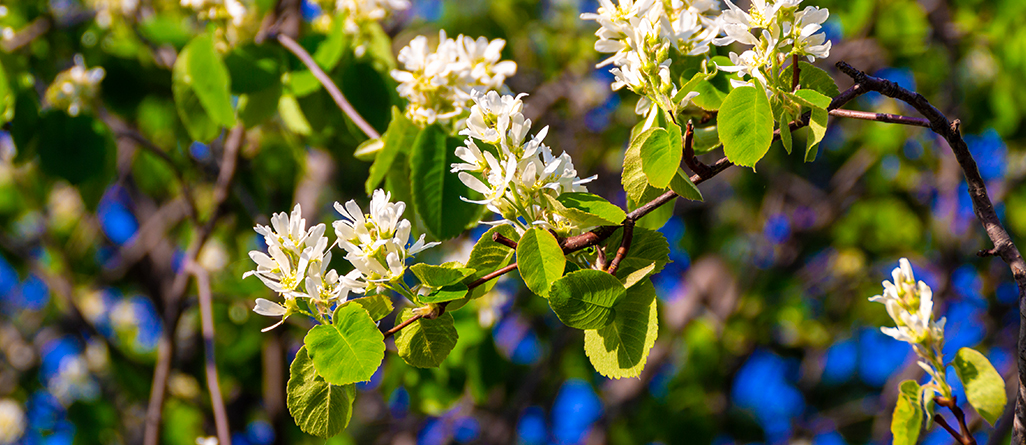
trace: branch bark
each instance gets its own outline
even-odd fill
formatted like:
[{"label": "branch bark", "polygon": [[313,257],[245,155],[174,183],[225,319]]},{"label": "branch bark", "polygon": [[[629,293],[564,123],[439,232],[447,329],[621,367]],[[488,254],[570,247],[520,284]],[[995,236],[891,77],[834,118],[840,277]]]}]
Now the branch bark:
[{"label": "branch bark", "polygon": [[988,251],[1000,256],[1010,269],[1018,286],[1020,320],[1017,361],[1018,369],[1018,386],[1011,444],[1026,445],[1026,262],[1002,225],[996,213],[977,165],[960,133],[960,120],[951,121],[920,94],[903,88],[893,82],[868,75],[842,61],[837,63],[837,68],[855,81],[856,86],[902,101],[910,105],[926,118],[932,131],[945,139],[964,173],[974,211],[993,245]]},{"label": "branch bark", "polygon": [[230,430],[227,415],[219,384],[219,379],[216,364],[214,337],[214,325],[211,290],[208,271],[200,264],[193,262],[187,266],[195,278],[197,286],[201,320],[201,326],[204,348],[205,373],[215,421],[215,425],[219,444],[231,445]]}]

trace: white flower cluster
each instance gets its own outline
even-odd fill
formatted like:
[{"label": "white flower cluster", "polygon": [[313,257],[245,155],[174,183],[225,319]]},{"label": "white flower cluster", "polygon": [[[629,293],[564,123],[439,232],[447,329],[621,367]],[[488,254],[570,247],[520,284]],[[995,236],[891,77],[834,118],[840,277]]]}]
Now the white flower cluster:
[{"label": "white flower cluster", "polygon": [[263,330],[268,330],[280,325],[290,314],[305,312],[296,302],[296,298],[305,298],[318,313],[309,315],[319,318],[328,313],[334,303],[347,301],[350,292],[364,293],[386,288],[402,279],[406,260],[417,253],[439,243],[425,243],[423,234],[412,246],[408,246],[412,223],[405,219],[400,219],[405,207],[404,202],[390,203],[390,194],[378,189],[373,194],[369,214],[364,214],[355,201],[349,201],[344,206],[336,202],[334,207],[344,218],[333,223],[338,245],[346,251],[346,258],[355,268],[344,277],[328,267],[331,259],[325,224],[319,224],[307,229],[300,205],[296,205],[291,215],[283,212],[273,215],[270,227],[257,225],[254,230],[264,237],[269,252],[251,251],[250,255],[258,269],[244,273],[243,279],[254,274],[269,288],[282,296],[286,302],[282,305],[262,298],[256,300],[255,312],[265,316],[282,317],[282,321]]},{"label": "white flower cluster", "polygon": [[497,90],[502,89],[506,78],[515,74],[517,66],[514,61],[501,61],[501,52],[506,42],[502,39],[489,40],[483,37],[475,39],[460,34],[455,40],[447,37],[443,29],[439,34],[439,44],[432,51],[425,36],[418,36],[399,52],[398,59],[403,65],[404,70],[393,70],[390,75],[401,84],[397,88],[400,95],[408,101],[406,116],[422,127],[437,122],[446,123],[463,117],[471,103],[473,90]]},{"label": "white flower cluster", "polygon": [[798,11],[801,0],[751,0],[751,8],[747,13],[729,0],[724,0],[729,9],[719,12],[715,0],[617,0],[601,0],[597,13],[583,13],[581,19],[597,21],[600,25],[595,50],[614,54],[596,66],[616,65],[612,70],[615,77],[612,87],[615,91],[625,86],[642,96],[636,110],[640,115],[654,103],[671,112],[687,103],[696,94],[690,93],[677,104],[671,100],[679,87],[670,76],[670,67],[675,56],[697,56],[709,53],[710,45],[725,46],[736,42],[753,47],[740,54],[730,53],[733,66],[720,66],[723,70],[751,76],[767,84],[767,75],[777,75],[788,57],[795,55],[811,60],[828,57],[831,45],[819,31],[828,14],[828,10],[810,6]]},{"label": "white flower cluster", "polygon": [[769,84],[767,75],[775,75],[788,57],[795,55],[808,58],[810,62],[818,58],[828,58],[831,44],[820,31],[829,14],[828,10],[812,6],[797,10],[801,0],[752,0],[750,9],[747,13],[728,0],[724,0],[730,8],[720,15],[722,29],[727,36],[713,40],[714,45],[723,46],[736,42],[753,47],[738,55],[731,51],[730,58],[734,66],[718,67],[724,71],[737,72],[739,76],[748,75],[761,81],[763,85]]},{"label": "white flower cluster", "polygon": [[87,108],[98,93],[100,83],[105,76],[103,67],[87,68],[81,55],[74,55],[74,66],[58,74],[53,82],[46,91],[45,96],[48,104],[53,107],[65,110],[70,116],[77,116],[83,109]]},{"label": "white flower cluster", "polygon": [[897,327],[882,327],[881,332],[898,340],[909,343],[920,358],[918,364],[930,375],[941,388],[947,388],[944,372],[945,368],[942,355],[945,317],[935,322],[933,312],[933,297],[931,288],[922,281],[916,281],[909,261],[901,257],[898,267],[892,271],[893,282],[883,281],[884,294],[871,297],[869,301],[884,303],[888,313],[895,323]]},{"label": "white flower cluster", "polygon": [[313,27],[320,31],[326,32],[330,30],[337,14],[343,21],[343,29],[346,34],[355,38],[357,45],[354,50],[357,57],[362,57],[366,50],[363,43],[366,39],[365,33],[367,24],[379,22],[395,12],[408,9],[410,5],[409,0],[317,0],[316,2],[321,8],[322,14],[313,20]]},{"label": "white flower cluster", "polygon": [[[532,122],[523,116],[521,96],[500,95],[494,91],[484,92],[473,92],[474,104],[464,130],[459,133],[468,136],[464,146],[456,149],[456,155],[464,162],[452,164],[452,172],[459,172],[458,177],[469,188],[482,194],[483,198],[479,200],[462,199],[485,206],[505,219],[496,222],[513,224],[520,232],[535,225],[554,230],[561,235],[566,235],[578,228],[570,221],[556,214],[543,194],[556,197],[565,192],[588,192],[584,185],[598,176],[580,179],[570,156],[565,152],[557,157],[543,141],[548,129],[544,128],[528,141],[527,137]],[[475,139],[486,145],[481,149]]]},{"label": "white flower cluster", "polygon": [[247,9],[239,0],[181,0],[181,5],[197,12],[200,19],[207,20],[226,20],[236,27],[242,26],[246,19]]},{"label": "white flower cluster", "polygon": [[[601,67],[611,64],[616,66],[610,71],[616,76],[612,88],[617,90],[625,86],[643,97],[635,109],[640,115],[654,102],[670,110],[677,105],[670,103],[670,98],[677,93],[677,88],[670,76],[671,47],[679,54],[693,56],[709,53],[710,44],[719,32],[719,22],[712,14],[714,4],[713,0],[675,0],[668,2],[652,0],[621,0],[615,5],[612,0],[602,0],[597,13],[583,13],[581,19],[597,21],[601,26],[595,35],[600,38],[595,44],[596,51],[614,54],[596,66]],[[690,94],[680,104],[685,104],[697,94]]]}]

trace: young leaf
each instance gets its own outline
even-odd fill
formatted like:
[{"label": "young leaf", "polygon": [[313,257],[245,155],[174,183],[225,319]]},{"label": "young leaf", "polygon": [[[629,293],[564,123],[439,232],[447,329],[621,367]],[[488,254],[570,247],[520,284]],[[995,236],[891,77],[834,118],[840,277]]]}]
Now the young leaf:
[{"label": "young leaf", "polygon": [[826,132],[828,117],[828,113],[826,109],[830,102],[829,98],[813,90],[800,90],[794,94],[806,102],[805,103],[811,110],[811,116],[809,124],[809,134],[805,160],[807,162],[811,162],[815,160],[818,143],[823,139]]},{"label": "young leaf", "polygon": [[220,126],[229,127],[235,125],[235,116],[230,95],[230,80],[226,66],[215,49],[213,41],[210,35],[204,34],[193,39],[181,52],[175,62],[175,68],[178,69],[181,63],[181,71],[177,77],[179,82],[183,83],[193,91],[212,122]]},{"label": "young leaf", "polygon": [[670,188],[681,197],[694,201],[703,201],[703,197],[697,186],[693,183],[688,175],[678,166],[676,173],[670,183]]},{"label": "young leaf", "polygon": [[792,150],[792,137],[789,124],[793,119],[789,112],[783,110],[779,124],[781,138],[780,139],[788,154],[790,154]]},{"label": "young leaf", "polygon": [[414,141],[410,161],[410,180],[414,207],[432,236],[439,239],[451,238],[463,232],[466,227],[477,219],[479,206],[461,200],[461,196],[472,197],[472,191],[459,180],[456,174],[450,172],[450,164],[459,161],[455,154],[456,138],[448,139],[445,130],[437,125],[432,125],[421,131]]},{"label": "young leaf", "polygon": [[616,277],[603,271],[591,269],[582,269],[568,274],[553,283],[549,296],[549,304],[560,320],[569,327],[580,329],[598,329],[606,326],[613,321],[615,314],[614,306],[627,294],[623,285]]},{"label": "young leaf", "polygon": [[[640,152],[642,147],[637,143],[641,137],[635,137],[625,153],[623,165],[624,167],[621,180],[628,198],[628,208],[633,210],[639,205],[649,202],[663,193],[665,189],[659,189],[651,186],[642,169],[641,157]],[[660,228],[672,215],[673,205],[664,205],[637,221],[638,226],[656,229]]]},{"label": "young leaf", "polygon": [[541,228],[532,228],[524,233],[517,246],[516,253],[516,258],[518,265],[518,269],[525,283],[535,294],[546,297],[553,282],[563,275],[566,259],[556,239],[548,232]]},{"label": "young leaf", "polygon": [[663,189],[667,187],[681,161],[682,155],[681,139],[671,137],[671,133],[664,128],[652,128],[639,135],[637,143],[641,145],[640,153],[641,157],[641,167],[649,182],[653,187]]},{"label": "young leaf", "polygon": [[976,410],[989,424],[994,425],[1002,413],[1007,400],[1004,381],[1000,375],[986,357],[974,349],[963,347],[957,353],[952,363],[957,375],[964,386],[967,399]]},{"label": "young leaf", "polygon": [[919,398],[919,386],[915,381],[907,380],[901,383],[898,399],[892,415],[891,428],[894,445],[916,445],[923,421],[923,415]]},{"label": "young leaf", "polygon": [[769,101],[763,88],[746,86],[733,89],[723,101],[717,119],[718,134],[724,145],[724,153],[730,161],[741,166],[752,167],[767,153],[773,138],[773,118]]},{"label": "young leaf", "polygon": [[604,225],[616,225],[622,223],[626,217],[626,213],[619,207],[605,199],[594,194],[577,192],[571,192],[567,193],[563,193],[556,199],[566,208],[580,211],[601,219],[605,221]]},{"label": "young leaf", "polygon": [[655,342],[658,332],[657,300],[654,287],[650,280],[644,280],[637,285],[626,290],[626,295],[616,307],[615,316],[611,324],[598,330],[585,330],[584,346],[586,354],[597,371],[604,376],[615,379],[636,377],[640,375],[646,363],[649,353]]},{"label": "young leaf", "polygon": [[708,80],[702,80],[695,86],[694,91],[699,92],[699,95],[692,99],[692,103],[704,110],[709,111],[719,110],[728,94],[716,87],[713,83]]},{"label": "young leaf", "polygon": [[[454,319],[450,313],[446,312],[434,319],[420,318],[396,333],[395,342],[399,355],[410,365],[422,368],[430,368],[439,366],[453,349],[458,339],[458,334],[454,326]],[[406,307],[395,320],[397,325],[408,319],[412,316],[412,309]]]},{"label": "young leaf", "polygon": [[468,292],[468,287],[461,283],[456,283],[441,287],[424,296],[419,297],[420,302],[425,303],[438,303],[457,300],[465,297]]},{"label": "young leaf", "polygon": [[694,129],[693,150],[696,155],[710,152],[721,144],[719,139],[717,127],[715,126],[709,126],[711,127],[696,128]]},{"label": "young leaf", "polygon": [[350,299],[344,305],[353,304],[357,304],[367,311],[374,321],[378,321],[382,319],[392,312],[394,308],[391,300],[388,295],[383,294],[373,295]]},{"label": "young leaf", "polygon": [[419,127],[412,123],[397,107],[392,107],[392,119],[387,130],[382,137],[383,144],[381,150],[377,154],[369,170],[369,174],[365,184],[366,193],[370,195],[384,179],[400,151],[406,150],[412,145],[420,131]]},{"label": "young leaf", "polygon": [[358,305],[341,305],[335,310],[331,324],[316,326],[309,331],[304,340],[305,345],[317,371],[328,383],[342,385],[369,380],[382,362],[385,348],[383,336],[368,312]]},{"label": "young leaf", "polygon": [[[514,250],[500,243],[493,241],[492,237],[496,232],[513,240],[518,240],[519,236],[512,226],[506,225],[494,226],[484,233],[474,246],[466,264],[473,264],[477,272],[464,279],[463,283],[468,285],[484,276],[510,264],[515,254]],[[478,298],[493,288],[497,280],[491,280],[473,289],[468,294],[469,299]]]},{"label": "young leaf", "polygon": [[[670,252],[669,244],[664,235],[658,231],[635,227],[632,239],[631,247],[627,254],[622,260],[616,272],[616,276],[623,282],[625,287],[630,288],[649,275],[657,273],[662,270],[665,265],[670,262],[669,256]],[[622,239],[623,229],[618,229],[605,243],[607,252],[615,251],[620,244]]]},{"label": "young leaf", "polygon": [[313,362],[309,357],[305,346],[299,349],[290,367],[290,377],[287,384],[287,404],[289,411],[302,431],[321,438],[329,438],[338,434],[347,427],[352,415],[352,405],[355,398],[355,384],[341,386],[328,384],[315,370]]},{"label": "young leaf", "polygon": [[449,267],[438,265],[432,265],[424,263],[419,263],[410,267],[410,269],[422,284],[434,288],[439,288],[448,285],[460,282],[470,275],[474,274],[475,270],[470,268],[454,267]]},{"label": "young leaf", "polygon": [[284,94],[279,98],[278,111],[286,128],[290,131],[297,134],[306,136],[311,134],[313,131],[309,122],[303,113],[296,97],[290,94]]}]

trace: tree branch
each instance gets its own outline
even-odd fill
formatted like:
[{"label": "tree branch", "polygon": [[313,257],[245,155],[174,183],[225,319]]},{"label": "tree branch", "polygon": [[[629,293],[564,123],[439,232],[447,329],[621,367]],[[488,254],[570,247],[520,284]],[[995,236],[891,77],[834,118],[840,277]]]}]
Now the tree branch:
[{"label": "tree branch", "polygon": [[830,110],[829,114],[836,117],[852,118],[857,119],[900,124],[930,128],[930,123],[927,119],[917,118],[891,114],[885,113],[876,113],[860,111],[840,109]]},{"label": "tree branch", "polygon": [[614,276],[621,262],[629,251],[633,235],[633,231],[635,223],[633,219],[628,218],[623,224],[623,234],[621,244],[609,266],[607,272]]},{"label": "tree branch", "polygon": [[[175,332],[181,312],[181,301],[186,291],[190,274],[184,266],[176,275],[170,289],[164,296],[164,328],[158,346],[158,353],[145,421],[144,445],[158,445],[159,439],[163,404],[175,348]],[[232,129],[226,138],[220,171],[213,193],[213,210],[206,223],[198,229],[186,252],[183,264],[189,264],[195,261],[202,247],[212,232],[226,200],[233,180],[239,151],[244,139],[245,129],[241,124]]]},{"label": "tree branch", "polygon": [[837,68],[853,79],[857,86],[900,100],[912,106],[928,120],[930,129],[945,139],[964,173],[974,211],[993,245],[992,252],[1001,257],[1011,270],[1019,290],[1019,306],[1020,320],[1017,361],[1018,369],[1018,386],[1014,424],[1012,434],[1012,444],[1026,444],[1026,263],[997,216],[993,204],[988,195],[985,182],[981,176],[977,165],[960,133],[960,121],[950,122],[946,116],[928,102],[921,94],[907,90],[888,80],[869,76],[842,61],[837,63]]},{"label": "tree branch", "polygon": [[197,286],[201,320],[201,327],[204,349],[205,373],[214,416],[217,435],[220,444],[231,445],[230,431],[228,420],[220,388],[215,356],[214,332],[214,323],[212,307],[212,298],[208,271],[200,264],[193,262],[187,266],[195,278]]},{"label": "tree branch", "polygon": [[338,106],[369,139],[378,139],[381,135],[365,120],[360,115],[345,97],[338,87],[316,62],[308,52],[294,40],[290,37],[284,34],[277,34],[276,37],[279,43],[301,60],[313,74],[327,91]]},{"label": "tree branch", "polygon": [[975,439],[971,434],[965,420],[965,414],[958,405],[955,398],[936,397],[934,400],[937,405],[947,408],[952,412],[959,424],[959,432],[956,432],[943,418],[939,413],[934,415],[933,420],[940,425],[946,430],[962,445],[976,445],[977,443]]}]

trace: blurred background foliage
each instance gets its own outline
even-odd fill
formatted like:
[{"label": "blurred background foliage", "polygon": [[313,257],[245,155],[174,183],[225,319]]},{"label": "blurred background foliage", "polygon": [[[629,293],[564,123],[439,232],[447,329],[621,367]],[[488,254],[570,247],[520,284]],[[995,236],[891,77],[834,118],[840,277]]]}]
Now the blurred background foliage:
[{"label": "blurred background foliage", "polygon": [[[370,383],[360,385],[351,426],[328,443],[508,443],[541,444],[808,443],[818,445],[889,443],[889,418],[900,379],[923,377],[908,346],[884,336],[876,328],[889,321],[882,307],[868,303],[899,258],[906,255],[937,296],[939,312],[948,318],[947,357],[963,346],[978,346],[1009,380],[1015,375],[1016,288],[1003,262],[974,255],[989,246],[974,215],[961,172],[945,144],[926,129],[857,121],[832,120],[820,157],[811,164],[775,148],[755,172],[735,168],[702,185],[705,203],[677,202],[674,217],[661,230],[671,242],[673,262],[653,279],[660,290],[660,334],[642,377],[614,382],[596,374],[583,353],[581,333],[562,327],[543,300],[532,297],[514,273],[468,310],[453,312],[461,341],[439,369],[413,369],[392,353]],[[175,107],[171,67],[178,51],[205,27],[173,0],[144,1],[154,12],[142,18],[95,14],[108,0],[2,0],[0,59],[12,100],[0,105],[6,123],[0,136],[0,423],[23,434],[0,434],[0,442],[28,444],[140,443],[159,338],[173,334],[176,346],[163,419],[163,443],[189,445],[214,429],[206,385],[195,288],[171,312],[164,301],[199,222],[212,212],[225,134],[206,144],[193,140]],[[299,202],[313,222],[335,220],[332,201],[367,200],[363,187],[369,164],[351,156],[364,137],[300,63],[272,41],[237,45],[226,57],[236,108],[248,131],[224,213],[197,258],[213,281],[217,361],[234,444],[322,443],[298,430],[284,408],[284,379],[309,323],[294,317],[285,327],[261,334],[268,321],[251,313],[252,301],[268,292],[258,281],[239,279],[252,265],[245,252],[262,246],[251,226]],[[300,4],[299,42],[333,66],[329,73],[358,110],[381,132],[387,127],[391,105],[401,105],[388,72],[398,50],[416,35],[459,34],[507,39],[504,58],[518,62],[518,73],[507,81],[513,91],[529,93],[525,113],[539,125],[549,125],[552,149],[571,153],[583,175],[599,174],[591,191],[624,205],[619,176],[637,98],[627,91],[611,92],[607,70],[595,68],[594,25],[577,17],[598,7],[595,0],[413,0],[413,7],[383,25],[386,33],[360,58],[310,26],[318,7]],[[834,46],[829,59],[820,63],[843,89],[851,84],[831,67],[838,60],[918,91],[952,118],[958,118],[1001,216],[1019,240],[1026,234],[1026,136],[1021,125],[1026,106],[1026,27],[1026,3],[1018,0],[808,0],[832,13],[825,27]],[[74,118],[43,92],[76,56],[106,72],[96,99]],[[432,250],[425,261],[465,260],[483,227]],[[872,93],[849,106],[876,112],[914,114],[914,110]],[[1007,437],[1009,418],[990,429],[971,413],[980,443]],[[952,443],[951,436],[934,427],[921,443]],[[195,197],[196,216],[183,201],[186,188]],[[261,12],[274,8],[272,0],[257,0]]]}]

